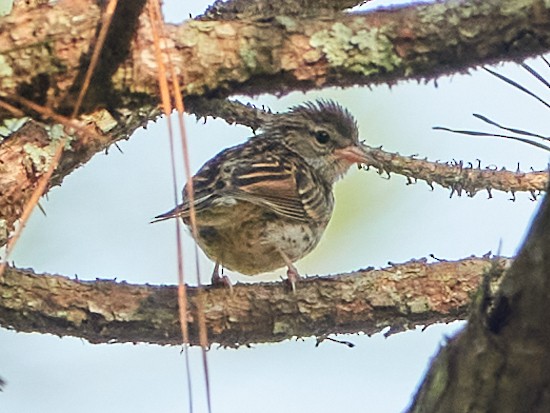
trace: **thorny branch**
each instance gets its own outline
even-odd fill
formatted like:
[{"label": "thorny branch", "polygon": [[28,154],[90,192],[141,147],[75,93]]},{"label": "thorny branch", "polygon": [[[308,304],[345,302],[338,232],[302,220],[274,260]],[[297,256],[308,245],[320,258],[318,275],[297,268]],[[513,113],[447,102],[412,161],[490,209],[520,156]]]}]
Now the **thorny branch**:
[{"label": "thorny branch", "polygon": [[370,154],[375,160],[370,166],[377,168],[379,173],[394,173],[405,176],[410,184],[419,180],[425,180],[432,189],[434,183],[451,190],[450,196],[456,195],[461,196],[463,192],[472,198],[478,191],[486,190],[490,199],[494,190],[510,192],[514,201],[516,192],[529,192],[533,200],[545,190],[548,182],[548,171],[521,172],[518,168],[515,172],[504,169],[499,169],[488,167],[482,168],[480,159],[475,166],[472,162],[465,163],[461,161],[442,162],[432,162],[425,159],[418,159],[384,151],[380,149],[371,149]]},{"label": "thorny branch", "polygon": [[[501,273],[510,260],[502,258],[493,259],[473,257],[455,262],[440,262],[428,264],[425,260],[413,261],[377,270],[365,268],[354,273],[320,277],[308,277],[298,283],[296,294],[291,294],[285,282],[271,283],[237,284],[232,289],[208,286],[204,291],[205,313],[210,342],[228,346],[265,342],[276,342],[295,337],[323,336],[329,334],[362,332],[370,335],[379,332],[389,326],[392,333],[417,326],[463,319],[467,316],[471,296],[476,290],[485,272],[496,266]],[[107,280],[85,281],[54,275],[36,275],[32,271],[8,267],[0,283],[0,326],[21,331],[32,331],[82,337],[93,343],[110,342],[143,342],[177,345],[181,342],[177,313],[176,286],[135,285]],[[197,345],[196,288],[189,287],[189,309],[191,342]]]},{"label": "thorny branch", "polygon": [[[435,162],[385,151],[380,148],[368,147],[372,162],[364,166],[376,168],[380,174],[384,173],[388,175],[394,173],[406,177],[410,184],[419,180],[425,180],[432,189],[434,183],[451,190],[451,197],[455,194],[461,196],[463,192],[472,197],[479,191],[486,190],[491,198],[493,190],[509,192],[515,200],[515,192],[529,192],[533,200],[545,189],[548,179],[548,171],[539,171],[523,172],[519,170],[511,171],[489,167],[483,168],[479,159],[475,164],[463,161]],[[238,102],[219,99],[206,100],[202,99],[189,99],[188,109],[199,118],[210,116],[214,117],[219,116],[229,123],[242,124],[257,129],[270,118],[277,115],[264,108],[260,109],[249,105],[244,105]]]}]

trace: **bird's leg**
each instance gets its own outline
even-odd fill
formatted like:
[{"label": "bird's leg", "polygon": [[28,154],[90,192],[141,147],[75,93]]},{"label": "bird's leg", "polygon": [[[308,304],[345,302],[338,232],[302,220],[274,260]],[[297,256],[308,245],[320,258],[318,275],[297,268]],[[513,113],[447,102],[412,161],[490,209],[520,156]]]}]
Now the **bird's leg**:
[{"label": "bird's leg", "polygon": [[217,286],[221,286],[228,287],[232,292],[232,286],[231,282],[227,276],[223,275],[223,267],[222,270],[222,275],[220,275],[220,271],[219,270],[220,266],[219,262],[216,262],[214,268],[212,275],[211,280],[212,285]]},{"label": "bird's leg", "polygon": [[294,294],[296,291],[296,283],[301,277],[296,268],[286,254],[280,249],[278,249],[279,254],[280,254],[288,268],[287,271],[288,282],[290,283],[291,288]]}]

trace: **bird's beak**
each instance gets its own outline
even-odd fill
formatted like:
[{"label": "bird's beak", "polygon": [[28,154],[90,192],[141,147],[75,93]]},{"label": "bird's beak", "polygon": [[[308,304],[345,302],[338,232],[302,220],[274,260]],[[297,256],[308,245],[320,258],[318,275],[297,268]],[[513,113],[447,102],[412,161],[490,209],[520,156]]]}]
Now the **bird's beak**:
[{"label": "bird's beak", "polygon": [[337,157],[350,163],[351,164],[355,163],[360,164],[369,164],[372,160],[367,147],[361,143],[358,143],[347,147],[335,150],[334,152]]}]

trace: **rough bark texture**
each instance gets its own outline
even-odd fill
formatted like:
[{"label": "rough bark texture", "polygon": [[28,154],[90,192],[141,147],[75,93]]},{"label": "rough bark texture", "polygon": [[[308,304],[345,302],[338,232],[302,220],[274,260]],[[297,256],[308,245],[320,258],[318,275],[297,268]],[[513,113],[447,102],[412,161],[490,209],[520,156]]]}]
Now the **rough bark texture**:
[{"label": "rough bark texture", "polygon": [[256,0],[251,2],[250,0],[215,0],[212,5],[208,7],[204,14],[196,18],[202,20],[244,20],[248,19],[261,20],[266,20],[281,15],[306,17],[333,16],[337,12],[367,2],[371,0],[283,0],[276,1],[268,0]]},{"label": "rough bark texture", "polygon": [[414,157],[408,157],[393,153],[386,152],[380,149],[370,149],[370,156],[374,159],[366,166],[372,166],[377,169],[380,174],[385,173],[389,176],[391,172],[407,177],[409,184],[423,179],[433,190],[433,183],[451,190],[451,197],[455,194],[461,196],[463,192],[472,197],[481,191],[486,191],[491,198],[493,190],[509,192],[515,201],[515,192],[529,192],[533,201],[544,191],[548,182],[548,171],[540,171],[523,172],[519,170],[515,171],[509,171],[492,167],[482,167],[480,160],[476,165],[470,162],[457,161],[447,162],[432,162],[425,159],[418,159]]},{"label": "rough bark texture", "polygon": [[151,113],[159,113],[155,106],[148,106],[115,121],[106,110],[99,110],[89,115],[81,116],[78,122],[73,122],[79,129],[64,127],[60,124],[48,125],[39,124],[33,121],[28,122],[20,129],[0,144],[0,247],[6,244],[8,237],[41,178],[48,170],[58,144],[64,140],[63,156],[51,179],[47,190],[53,186],[61,184],[62,180],[76,168],[86,163],[98,152],[105,151],[117,140],[128,138],[126,134],[129,129],[134,130],[142,126]]},{"label": "rough bark texture", "polygon": [[[232,289],[207,287],[204,291],[205,313],[210,342],[228,346],[265,342],[276,342],[295,337],[321,336],[338,333],[376,333],[389,326],[395,332],[421,325],[464,319],[467,315],[471,297],[476,290],[484,274],[496,265],[507,264],[508,260],[472,258],[456,262],[443,262],[428,264],[424,261],[409,262],[379,270],[365,269],[356,273],[325,277],[311,277],[299,282],[296,294],[291,293],[286,283],[238,284]],[[8,267],[0,284],[0,325],[20,331],[30,331],[82,337],[94,343],[107,342],[146,342],[158,344],[181,344],[181,337],[177,309],[176,286],[135,285],[107,280],[81,281],[53,275],[37,275],[27,270],[21,270]],[[195,301],[197,289],[189,287],[191,343],[198,344]]]},{"label": "rough bark texture", "polygon": [[546,197],[534,222],[530,233],[517,258],[504,276],[496,293],[489,281],[479,293],[467,327],[460,335],[450,340],[435,360],[409,412],[430,412],[434,413],[463,412],[550,412],[550,360],[548,353],[550,346],[550,325],[547,320],[550,309],[550,200]]},{"label": "rough bark texture", "polygon": [[[270,92],[282,94],[299,89],[303,90],[333,85],[344,86],[394,82],[400,78],[419,79],[434,78],[444,73],[463,71],[472,66],[503,60],[521,60],[527,56],[546,52],[550,45],[550,4],[537,0],[472,0],[467,2],[452,0],[446,2],[359,14],[335,15],[330,18],[308,17],[305,22],[296,17],[280,15],[269,20],[189,21],[179,26],[167,26],[165,30],[167,44],[185,96],[198,95],[256,94]],[[1,67],[0,88],[5,99],[19,94],[62,111],[70,110],[72,95],[79,85],[102,16],[96,2],[81,0],[61,1],[52,5],[46,4],[30,10],[18,10],[0,20]],[[101,106],[117,109],[116,97],[139,99],[141,93],[157,96],[157,67],[154,57],[150,24],[145,13],[140,16],[139,25],[131,44],[126,44],[128,28],[119,22],[128,15],[136,17],[143,3],[122,1],[126,14],[119,13],[113,21],[112,46],[99,69],[94,87],[86,101],[88,109]]]}]

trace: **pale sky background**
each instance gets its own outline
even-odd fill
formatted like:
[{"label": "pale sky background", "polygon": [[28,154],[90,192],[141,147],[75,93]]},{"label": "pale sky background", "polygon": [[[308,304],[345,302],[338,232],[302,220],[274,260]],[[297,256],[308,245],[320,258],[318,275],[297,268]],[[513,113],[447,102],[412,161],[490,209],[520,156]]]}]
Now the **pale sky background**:
[{"label": "pale sky background", "polygon": [[[66,178],[62,186],[53,189],[41,203],[48,216],[35,211],[12,257],[17,266],[84,279],[115,278],[135,283],[170,284],[177,283],[174,223],[148,224],[151,218],[173,207],[166,122],[159,120],[120,144],[123,154],[112,148]],[[353,349],[327,341],[316,349],[314,338],[236,349],[213,349],[208,352],[214,413],[299,412],[331,413],[337,411],[400,412],[407,406],[433,354],[463,323],[433,326],[384,338],[383,334],[338,337],[357,344]],[[328,274],[434,255],[443,259],[458,259],[491,251],[514,256],[538,203],[529,200],[529,194],[518,194],[516,202],[509,201],[510,195],[496,192],[490,201],[485,194],[449,198],[449,191],[438,187],[432,192],[424,182],[407,186],[404,177],[393,176],[389,181],[372,172],[354,170],[336,187],[336,213],[319,248],[296,265],[302,274]],[[483,71],[472,71],[467,75],[456,75],[425,84],[404,81],[393,87],[334,89],[290,94],[280,99],[262,95],[251,101],[279,112],[298,103],[320,97],[336,99],[357,117],[362,138],[370,145],[382,145],[387,150],[445,161],[455,159],[516,169],[518,161],[523,170],[546,168],[548,154],[524,144],[495,139],[467,137],[431,130],[436,125],[465,129],[492,130],[470,115],[477,112],[504,124],[547,135],[547,113],[542,105]],[[0,413],[122,412],[187,412],[185,365],[179,348],[138,344],[93,345],[76,338],[17,333],[0,328],[0,375],[9,383],[0,396]],[[239,143],[252,134],[249,129],[209,119],[206,124],[186,118],[194,171],[224,147]],[[195,412],[206,411],[199,350],[191,349]],[[167,19],[176,22],[203,11],[207,2],[193,2],[192,7],[174,0],[164,2]],[[543,86],[516,65],[500,65],[495,69],[544,94]],[[277,280],[286,271],[281,271],[252,279],[229,273],[233,281]],[[192,240],[185,238],[186,269],[192,274]],[[208,279],[213,265],[204,257],[200,258],[204,282]],[[532,62],[548,78],[542,61]]]}]

